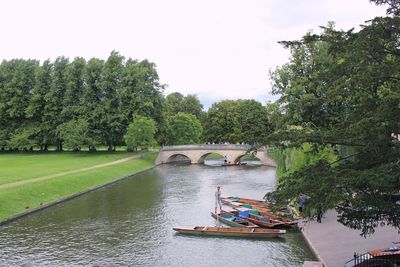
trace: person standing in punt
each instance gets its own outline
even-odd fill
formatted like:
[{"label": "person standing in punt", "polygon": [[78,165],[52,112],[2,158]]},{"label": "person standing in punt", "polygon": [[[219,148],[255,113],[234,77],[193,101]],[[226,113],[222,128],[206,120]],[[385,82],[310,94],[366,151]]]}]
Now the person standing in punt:
[{"label": "person standing in punt", "polygon": [[220,211],[221,213],[222,208],[221,199],[221,195],[220,186],[217,186],[215,193],[215,214],[217,214],[217,208],[219,204]]}]

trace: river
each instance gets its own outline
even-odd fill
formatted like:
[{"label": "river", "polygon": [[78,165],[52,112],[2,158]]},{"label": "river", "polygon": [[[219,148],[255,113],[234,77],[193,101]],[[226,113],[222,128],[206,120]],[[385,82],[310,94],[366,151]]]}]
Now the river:
[{"label": "river", "polygon": [[201,165],[181,165],[169,164],[157,167],[110,186],[23,218],[0,228],[0,266],[167,266],[301,266],[304,260],[312,260],[313,256],[299,232],[291,231],[284,237],[265,240],[186,236],[177,234],[171,228],[176,226],[219,225],[209,214],[214,208],[214,191],[217,185],[221,186],[222,194],[261,199],[265,192],[275,189],[276,182],[274,168],[241,166],[227,167],[216,167]]}]

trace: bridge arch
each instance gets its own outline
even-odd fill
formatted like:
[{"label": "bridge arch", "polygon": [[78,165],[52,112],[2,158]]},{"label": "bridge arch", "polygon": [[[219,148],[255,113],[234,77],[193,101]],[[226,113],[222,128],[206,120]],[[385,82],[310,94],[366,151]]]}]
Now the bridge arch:
[{"label": "bridge arch", "polygon": [[217,154],[221,156],[222,159],[225,155],[222,154],[217,152],[218,151],[207,151],[209,152],[205,152],[203,155],[202,154],[199,158],[197,163],[199,164],[203,164],[206,157],[211,154]]},{"label": "bridge arch", "polygon": [[165,163],[169,163],[181,161],[182,160],[177,160],[181,157],[182,157],[186,159],[191,163],[193,163],[191,158],[187,155],[184,153],[172,153],[172,154],[167,157],[169,158],[167,158]]},{"label": "bridge arch", "polygon": [[[237,163],[242,161],[244,157],[245,158],[246,156],[250,156],[250,155],[246,153],[242,155],[240,155],[235,159],[234,163]],[[257,159],[258,162],[259,160],[261,164],[262,160],[262,159],[256,155],[252,155],[253,157]]]}]

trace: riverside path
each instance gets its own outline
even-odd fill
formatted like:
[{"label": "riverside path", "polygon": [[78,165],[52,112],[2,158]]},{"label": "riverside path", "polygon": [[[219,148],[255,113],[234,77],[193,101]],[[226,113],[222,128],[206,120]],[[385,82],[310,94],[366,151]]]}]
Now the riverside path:
[{"label": "riverside path", "polygon": [[360,253],[364,253],[370,250],[385,248],[393,245],[393,242],[400,242],[400,237],[398,232],[395,228],[386,226],[384,227],[377,227],[374,234],[365,238],[360,235],[361,231],[351,229],[339,223],[337,220],[338,215],[335,210],[331,210],[326,213],[322,219],[322,223],[318,223],[315,221],[311,221],[300,225],[304,236],[319,259],[324,263],[325,267],[343,267],[347,261],[352,259],[354,252]]}]

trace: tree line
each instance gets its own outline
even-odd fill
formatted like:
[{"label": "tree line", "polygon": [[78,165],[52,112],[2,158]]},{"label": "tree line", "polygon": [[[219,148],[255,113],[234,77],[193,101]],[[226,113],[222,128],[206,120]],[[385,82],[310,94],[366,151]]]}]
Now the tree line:
[{"label": "tree line", "polygon": [[84,145],[93,151],[97,145],[106,145],[110,151],[115,146],[123,143],[123,136],[128,125],[136,114],[149,117],[160,123],[162,119],[162,88],[154,64],[146,60],[138,61],[130,58],[126,60],[117,52],[113,51],[106,61],[95,58],[87,60],[77,57],[72,61],[64,57],[59,57],[53,62],[46,60],[41,64],[36,60],[15,59],[8,61],[3,61],[0,66],[0,147],[13,150],[18,149],[30,149],[34,146],[38,146],[42,150],[46,150],[50,145],[56,146],[58,150],[62,150],[64,144],[73,149],[77,149]]},{"label": "tree line", "polygon": [[[264,115],[266,108],[254,100],[223,101],[214,104],[208,112],[203,111],[203,107],[196,95],[183,95],[177,92],[164,96],[163,92],[165,85],[160,84],[155,64],[146,60],[140,61],[130,58],[126,59],[114,50],[106,60],[95,58],[88,60],[78,57],[72,60],[61,56],[53,61],[47,60],[41,63],[37,60],[12,59],[8,61],[4,60],[0,65],[0,150],[30,150],[34,149],[47,150],[51,145],[60,151],[64,149],[77,150],[84,148],[94,151],[101,146],[106,146],[111,152],[116,146],[127,145],[128,149],[147,148],[154,145],[190,144],[204,142],[255,142],[268,124]],[[264,120],[258,127],[252,127],[253,123],[260,121]],[[254,134],[252,129],[259,129]]]}]

